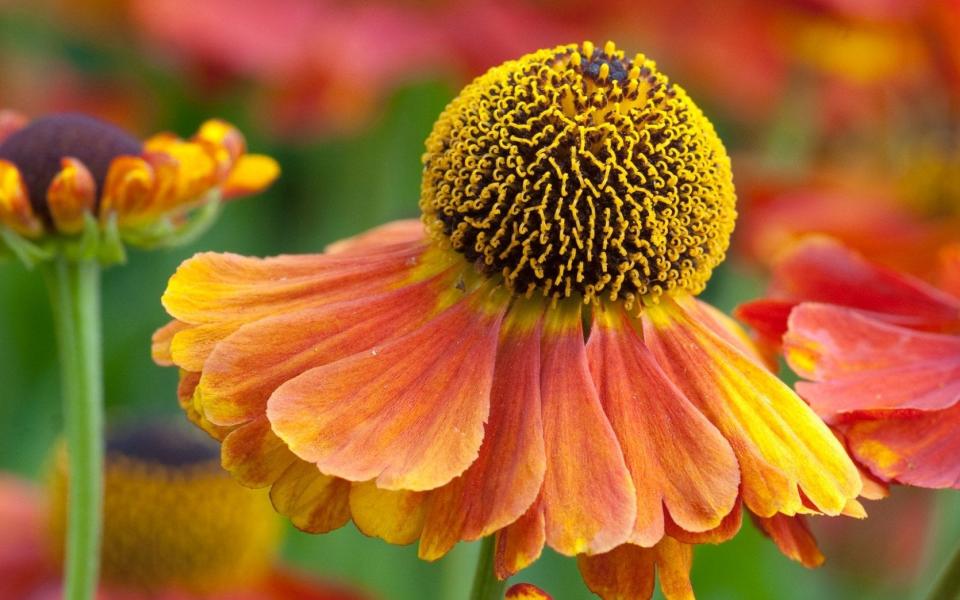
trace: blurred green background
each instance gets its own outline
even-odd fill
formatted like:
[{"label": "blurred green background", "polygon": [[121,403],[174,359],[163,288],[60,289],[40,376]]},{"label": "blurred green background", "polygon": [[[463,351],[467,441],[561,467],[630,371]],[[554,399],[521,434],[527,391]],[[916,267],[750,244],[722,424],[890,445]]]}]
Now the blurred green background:
[{"label": "blurred green background", "polygon": [[[257,107],[258,82],[245,76],[223,83],[219,74],[198,84],[195,74],[143,45],[136,31],[120,28],[127,21],[72,22],[70,15],[116,10],[121,3],[65,3],[0,9],[0,104],[35,115],[47,110],[80,109],[118,116],[143,137],[163,129],[189,136],[206,117],[227,118],[247,134],[250,149],[277,157],[283,168],[282,178],[266,193],[230,204],[212,230],[192,245],[168,251],[146,253],[132,250],[126,265],[109,269],[104,276],[105,365],[108,418],[115,422],[152,415],[178,417],[175,370],[158,368],[149,357],[149,338],[166,321],[159,299],[167,280],[182,260],[203,249],[258,255],[319,251],[328,243],[392,219],[417,216],[422,144],[436,116],[454,95],[460,80],[446,73],[415,73],[384,90],[370,116],[359,126],[293,138],[270,131]],[[955,493],[895,491],[893,502],[910,495],[909,509],[891,518],[908,519],[896,537],[869,519],[825,536],[826,567],[811,572],[785,558],[747,522],[734,542],[697,548],[693,574],[695,590],[702,599],[906,598],[924,590],[960,535],[960,510]],[[61,425],[55,345],[46,294],[40,275],[10,261],[0,266],[0,469],[38,479]],[[466,597],[479,544],[461,545],[435,565],[417,561],[415,547],[394,547],[362,535],[351,525],[331,534],[313,537],[290,529],[283,554],[289,563],[328,578],[357,583],[390,599]],[[702,103],[733,150],[765,148],[767,160],[800,162],[807,128],[789,119],[773,120],[765,131],[745,127],[707,97]],[[539,584],[560,600],[592,597],[581,582],[574,561],[546,550],[543,558],[515,579]],[[763,292],[762,270],[732,259],[714,277],[705,297],[725,311]],[[50,71],[68,70],[77,90],[47,89]],[[852,549],[843,543],[849,536],[876,540]],[[683,82],[695,91],[698,82]],[[831,548],[841,555],[832,561]]]}]

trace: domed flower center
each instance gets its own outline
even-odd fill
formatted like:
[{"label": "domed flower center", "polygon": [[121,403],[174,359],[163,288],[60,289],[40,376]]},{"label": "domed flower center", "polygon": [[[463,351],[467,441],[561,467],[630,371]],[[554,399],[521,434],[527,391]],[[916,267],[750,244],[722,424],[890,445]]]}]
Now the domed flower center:
[{"label": "domed flower center", "polygon": [[[104,530],[102,542],[102,576],[106,583],[138,591],[161,591],[170,587],[208,593],[230,589],[261,577],[270,566],[279,542],[279,522],[263,494],[242,487],[221,469],[216,445],[190,430],[184,431],[174,427],[153,425],[133,428],[111,434],[107,444],[104,498]],[[65,457],[61,456],[53,480],[50,527],[57,550],[61,549],[65,531],[67,480]]]},{"label": "domed flower center", "polygon": [[11,162],[17,166],[29,195],[30,202],[35,212],[45,220],[50,221],[50,212],[47,206],[47,191],[52,180],[61,169],[61,160],[66,157],[77,158],[89,170],[95,180],[98,194],[102,190],[111,161],[120,155],[139,155],[143,144],[118,127],[86,116],[74,114],[63,114],[38,119],[6,138],[0,146],[0,158]]},{"label": "domed flower center", "polygon": [[461,253],[483,273],[500,277],[513,294],[633,301],[676,291],[698,293],[703,289],[714,267],[723,260],[736,219],[734,188],[729,158],[712,125],[681,88],[672,84],[641,54],[630,60],[610,42],[602,49],[586,43],[537,52],[496,67],[470,84],[443,112],[427,141],[420,203],[425,224],[435,239]]}]

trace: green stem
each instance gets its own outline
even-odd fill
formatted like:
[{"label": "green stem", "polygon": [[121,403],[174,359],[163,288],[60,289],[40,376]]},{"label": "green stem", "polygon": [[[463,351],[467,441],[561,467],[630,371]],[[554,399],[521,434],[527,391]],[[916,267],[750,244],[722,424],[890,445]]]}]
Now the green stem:
[{"label": "green stem", "polygon": [[927,596],[927,600],[955,600],[960,599],[960,546],[957,546],[945,568],[941,573],[931,591]]},{"label": "green stem", "polygon": [[94,598],[98,575],[102,521],[103,423],[103,408],[99,264],[91,260],[74,261],[59,257],[46,264],[45,272],[52,302],[59,353],[69,475],[65,561],[64,599],[69,600],[89,600]]},{"label": "green stem", "polygon": [[495,544],[495,536],[489,536],[483,539],[476,567],[473,584],[469,600],[503,600],[506,581],[499,580],[496,576],[494,568]]}]

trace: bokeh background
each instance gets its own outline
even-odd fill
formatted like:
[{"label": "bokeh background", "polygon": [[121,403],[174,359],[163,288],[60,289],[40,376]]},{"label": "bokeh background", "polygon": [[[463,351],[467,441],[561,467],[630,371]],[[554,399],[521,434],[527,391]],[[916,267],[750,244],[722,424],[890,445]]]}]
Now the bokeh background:
[{"label": "bokeh background", "polygon": [[[166,320],[158,300],[175,266],[196,251],[208,249],[258,255],[318,251],[328,243],[389,220],[417,215],[422,145],[435,117],[463,84],[492,65],[540,47],[590,39],[644,52],[691,94],[713,120],[732,155],[742,214],[730,258],[714,277],[705,295],[724,310],[762,293],[770,261],[781,247],[805,232],[824,232],[841,238],[874,259],[927,277],[935,266],[936,249],[944,240],[960,238],[960,2],[948,0],[607,0],[603,2],[531,0],[71,0],[15,2],[0,0],[0,106],[36,116],[55,111],[85,111],[145,136],[164,129],[186,136],[211,115],[228,119],[245,132],[251,150],[271,154],[282,163],[283,176],[267,193],[231,204],[213,230],[190,246],[164,252],[131,252],[127,265],[110,269],[104,277],[106,395],[110,422],[149,416],[178,418],[175,371],[151,363],[148,338]],[[748,522],[734,542],[696,552],[693,577],[698,596],[709,599],[910,598],[924,591],[960,535],[960,499],[956,493],[895,489],[891,499],[866,506],[873,516],[864,522],[815,522],[828,564],[811,572],[781,556]],[[0,263],[0,469],[40,481],[61,422],[53,331],[42,278],[15,262]],[[350,525],[330,535],[311,536],[289,529],[284,560],[327,579],[351,582],[388,599],[466,597],[478,547],[462,544],[437,564],[419,562],[414,547],[396,547],[362,536]],[[547,552],[543,559],[516,579],[540,584],[560,600],[592,597],[581,582],[574,561]]]}]

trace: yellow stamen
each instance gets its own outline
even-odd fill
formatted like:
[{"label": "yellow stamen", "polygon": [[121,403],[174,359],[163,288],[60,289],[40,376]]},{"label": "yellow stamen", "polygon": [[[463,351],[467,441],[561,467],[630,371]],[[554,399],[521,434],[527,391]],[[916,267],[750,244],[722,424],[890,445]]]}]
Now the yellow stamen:
[{"label": "yellow stamen", "polygon": [[467,86],[442,114],[427,142],[421,200],[424,221],[436,243],[461,253],[483,275],[499,278],[514,296],[576,297],[588,303],[600,298],[631,303],[639,299],[649,301],[672,291],[699,293],[723,257],[737,216],[729,157],[710,123],[680,87],[670,83],[643,54],[630,61],[610,42],[601,54],[587,41],[579,49],[573,45],[539,51],[493,69]]}]

